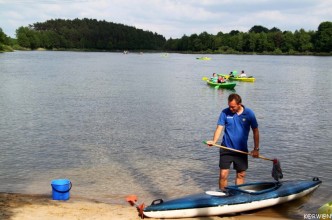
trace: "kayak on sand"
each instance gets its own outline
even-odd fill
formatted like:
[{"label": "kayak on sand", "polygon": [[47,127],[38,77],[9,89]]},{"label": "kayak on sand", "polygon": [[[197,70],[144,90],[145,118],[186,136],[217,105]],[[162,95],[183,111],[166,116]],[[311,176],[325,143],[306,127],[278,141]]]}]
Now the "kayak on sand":
[{"label": "kayak on sand", "polygon": [[319,187],[322,182],[316,177],[311,180],[302,180],[275,182],[263,182],[249,183],[240,185],[228,186],[225,191],[207,191],[203,193],[185,196],[183,197],[167,201],[160,199],[154,200],[151,205],[144,207],[144,204],[140,205],[136,204],[137,200],[136,196],[127,197],[127,201],[132,205],[136,206],[142,217],[163,218],[185,218],[201,216],[211,216],[242,212],[257,209],[263,208],[291,201],[302,197],[312,192]]}]

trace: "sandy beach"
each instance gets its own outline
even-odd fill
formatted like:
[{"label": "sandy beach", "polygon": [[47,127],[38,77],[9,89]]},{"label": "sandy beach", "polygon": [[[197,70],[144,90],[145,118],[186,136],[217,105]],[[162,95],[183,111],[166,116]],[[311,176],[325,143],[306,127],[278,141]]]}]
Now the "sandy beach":
[{"label": "sandy beach", "polygon": [[66,201],[59,201],[53,200],[47,195],[34,195],[16,194],[0,193],[0,219],[23,220],[21,219],[30,220],[39,220],[46,219],[51,220],[66,219],[70,220],[79,219],[113,219],[126,220],[139,219],[136,210],[128,205],[129,206],[124,206],[111,204],[107,204],[80,198],[71,198]]},{"label": "sandy beach", "polygon": [[[0,193],[0,219],[5,220],[46,220],[89,220],[107,220],[139,220],[140,218],[135,208],[130,206],[113,204],[109,204],[77,197],[72,197],[67,201],[60,201],[52,200],[49,195],[31,195],[7,193]],[[242,219],[265,219],[269,220],[276,219],[288,219],[266,210],[264,211],[259,211],[254,213],[223,217],[215,216],[208,217],[186,218],[184,219],[201,220],[233,219],[231,220]]]}]

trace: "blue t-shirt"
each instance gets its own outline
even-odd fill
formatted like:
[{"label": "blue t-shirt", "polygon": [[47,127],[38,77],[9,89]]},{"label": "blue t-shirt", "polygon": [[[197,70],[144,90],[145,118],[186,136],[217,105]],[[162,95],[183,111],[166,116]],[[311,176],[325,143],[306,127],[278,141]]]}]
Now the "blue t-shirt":
[{"label": "blue t-shirt", "polygon": [[222,145],[235,149],[243,151],[248,152],[248,148],[247,144],[250,128],[254,129],[259,127],[254,113],[251,109],[243,107],[244,109],[241,115],[236,114],[238,113],[232,113],[229,108],[224,109],[221,113],[218,121],[218,125],[224,126],[224,133],[222,141]]}]

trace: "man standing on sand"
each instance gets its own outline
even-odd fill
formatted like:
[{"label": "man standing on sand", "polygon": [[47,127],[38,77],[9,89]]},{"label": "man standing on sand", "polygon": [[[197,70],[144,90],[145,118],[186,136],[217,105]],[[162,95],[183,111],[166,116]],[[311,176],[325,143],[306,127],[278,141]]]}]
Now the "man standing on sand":
[{"label": "man standing on sand", "polygon": [[[216,131],[215,129],[213,140],[207,141],[208,145],[216,144],[224,128],[224,133],[221,145],[234,149],[246,152],[248,152],[248,148],[247,144],[249,133],[251,128],[253,132],[254,148],[250,155],[257,158],[259,155],[259,135],[258,124],[254,112],[250,109],[242,105],[242,98],[237,94],[231,94],[228,98],[228,104],[229,108],[222,110],[218,121]],[[235,184],[243,184],[245,181],[246,170],[248,169],[248,155],[230,151],[224,149],[220,149],[220,158],[219,165],[220,169],[219,184],[219,188],[223,191],[228,184],[228,177],[231,164],[233,163],[233,167],[236,171],[236,177]]]}]

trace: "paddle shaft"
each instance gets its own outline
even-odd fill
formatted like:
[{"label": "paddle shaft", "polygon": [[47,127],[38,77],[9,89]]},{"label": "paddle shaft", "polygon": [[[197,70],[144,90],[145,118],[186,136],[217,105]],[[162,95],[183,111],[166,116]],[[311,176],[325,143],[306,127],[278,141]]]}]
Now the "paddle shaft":
[{"label": "paddle shaft", "polygon": [[[238,150],[232,148],[228,148],[228,147],[215,144],[212,144],[212,146],[218,147],[224,149],[229,150],[231,151],[240,153],[252,156],[251,153],[246,152]],[[265,160],[273,161],[273,159],[271,159],[261,156],[259,156],[257,157]]]}]

